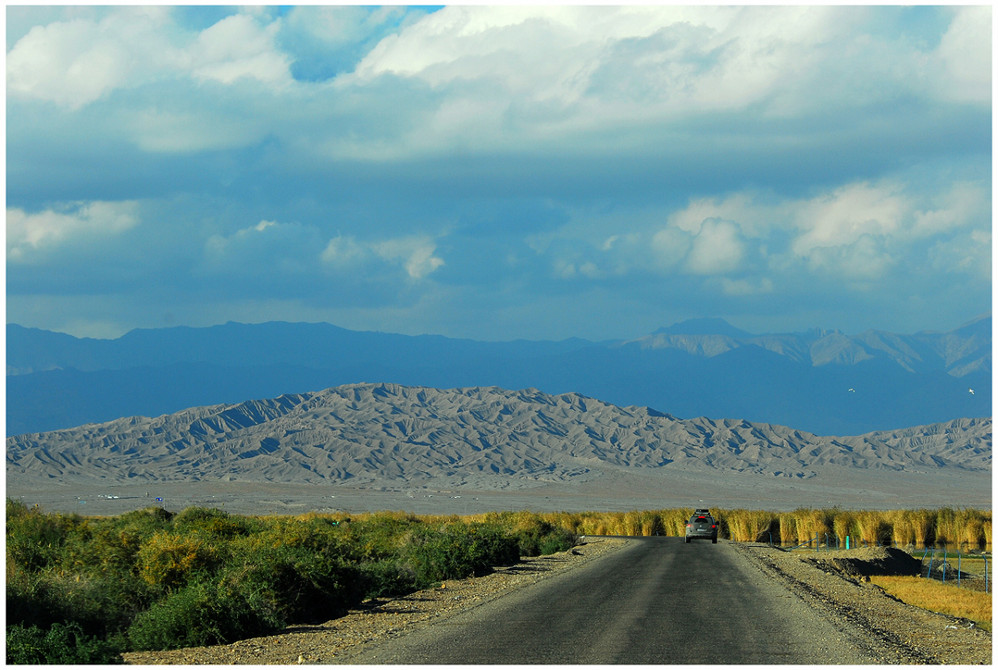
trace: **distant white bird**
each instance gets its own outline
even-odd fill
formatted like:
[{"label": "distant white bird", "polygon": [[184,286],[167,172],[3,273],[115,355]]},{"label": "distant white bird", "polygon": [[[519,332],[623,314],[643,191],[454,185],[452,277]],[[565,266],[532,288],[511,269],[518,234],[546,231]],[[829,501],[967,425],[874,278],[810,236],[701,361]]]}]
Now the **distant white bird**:
[{"label": "distant white bird", "polygon": [[849,387],[848,392],[855,393],[855,389],[854,388],[850,388]]},{"label": "distant white bird", "polygon": [[967,390],[969,391],[969,393],[973,395],[974,394],[975,394],[974,390],[971,388]]}]

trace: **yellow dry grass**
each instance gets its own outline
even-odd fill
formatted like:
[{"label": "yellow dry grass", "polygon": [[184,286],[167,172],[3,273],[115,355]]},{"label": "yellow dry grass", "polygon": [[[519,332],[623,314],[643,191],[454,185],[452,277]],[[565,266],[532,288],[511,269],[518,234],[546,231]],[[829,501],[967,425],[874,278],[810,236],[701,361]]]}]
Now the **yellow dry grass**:
[{"label": "yellow dry grass", "polygon": [[[850,537],[853,546],[881,544],[912,548],[945,545],[953,550],[990,549],[992,534],[992,514],[990,510],[963,509],[875,510],[814,509],[802,508],[787,512],[712,508],[722,538],[745,542],[772,539],[784,545],[812,543],[817,535],[819,542],[845,547],[845,537]],[[633,510],[625,512],[537,512],[527,511],[465,515],[419,515],[398,511],[353,514],[355,521],[376,516],[411,520],[417,518],[430,523],[455,521],[460,518],[473,521],[494,521],[499,516],[515,530],[530,526],[539,519],[581,535],[682,536],[693,508],[673,508],[656,510]],[[340,519],[345,515],[308,513],[291,517],[303,521],[316,517]]]},{"label": "yellow dry grass", "polygon": [[980,628],[991,631],[992,627],[992,594],[958,587],[954,584],[947,584],[933,580],[910,576],[872,576],[870,580],[891,595],[909,604],[936,612],[964,618],[974,621]]}]

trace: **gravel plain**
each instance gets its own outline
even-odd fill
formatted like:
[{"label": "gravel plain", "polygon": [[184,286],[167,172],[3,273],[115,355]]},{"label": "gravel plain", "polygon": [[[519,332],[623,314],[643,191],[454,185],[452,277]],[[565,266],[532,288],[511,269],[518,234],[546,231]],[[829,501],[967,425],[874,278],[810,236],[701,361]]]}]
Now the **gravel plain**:
[{"label": "gravel plain", "polygon": [[[485,576],[448,581],[435,588],[392,599],[370,600],[343,616],[319,625],[293,626],[281,634],[239,641],[233,644],[158,652],[134,652],[123,655],[127,664],[252,664],[256,665],[325,664],[351,663],[350,659],[367,646],[441,622],[455,614],[541,581],[559,572],[572,569],[624,546],[627,539],[588,537],[575,549],[550,556],[524,559],[517,565],[498,569]],[[763,576],[784,586],[802,603],[820,613],[852,639],[861,641],[868,655],[882,664],[971,665],[992,663],[991,636],[968,621],[931,612],[899,602],[871,583],[764,544],[730,543],[759,569]]]}]

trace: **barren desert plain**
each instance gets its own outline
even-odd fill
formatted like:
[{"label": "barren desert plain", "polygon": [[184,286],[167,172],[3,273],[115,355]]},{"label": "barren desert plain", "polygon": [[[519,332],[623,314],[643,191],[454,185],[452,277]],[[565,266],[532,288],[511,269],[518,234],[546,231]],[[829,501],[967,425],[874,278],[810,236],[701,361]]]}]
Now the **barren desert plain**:
[{"label": "barren desert plain", "polygon": [[728,509],[792,510],[801,507],[814,508],[875,509],[955,507],[991,508],[991,475],[941,474],[926,476],[856,471],[831,472],[808,481],[789,481],[756,475],[718,474],[651,475],[609,471],[586,482],[537,485],[529,487],[483,490],[442,480],[413,487],[403,485],[359,487],[334,484],[286,484],[270,482],[199,481],[128,484],[48,484],[19,482],[16,477],[7,477],[7,496],[49,511],[87,515],[115,515],[155,505],[175,512],[191,506],[219,508],[237,514],[257,515],[346,512],[353,513],[387,510],[427,514],[475,514],[488,511],[517,510],[548,511],[613,511],[646,510],[704,506]]},{"label": "barren desert plain", "polygon": [[392,510],[424,514],[471,514],[496,510],[571,511],[617,511],[695,507],[781,511],[802,508],[874,509],[967,507],[991,509],[991,421],[963,419],[941,424],[848,437],[823,437],[785,427],[737,420],[679,419],[644,407],[618,407],[576,394],[547,395],[534,389],[511,391],[494,387],[445,390],[387,384],[358,384],[261,401],[196,408],[154,418],[132,417],[60,431],[8,437],[6,496],[46,510],[91,515],[113,515],[154,505],[176,512],[190,506],[215,507],[239,514],[288,514]]}]

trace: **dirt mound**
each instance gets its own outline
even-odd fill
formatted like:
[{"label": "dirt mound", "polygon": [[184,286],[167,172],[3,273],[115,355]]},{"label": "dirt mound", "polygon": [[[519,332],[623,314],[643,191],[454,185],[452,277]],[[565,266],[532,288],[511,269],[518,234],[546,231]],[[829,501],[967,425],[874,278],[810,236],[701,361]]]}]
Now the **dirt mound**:
[{"label": "dirt mound", "polygon": [[852,577],[860,577],[876,575],[919,575],[922,561],[899,549],[891,547],[873,547],[830,552],[835,554],[828,558],[809,558],[804,560],[826,571],[836,572]]}]

